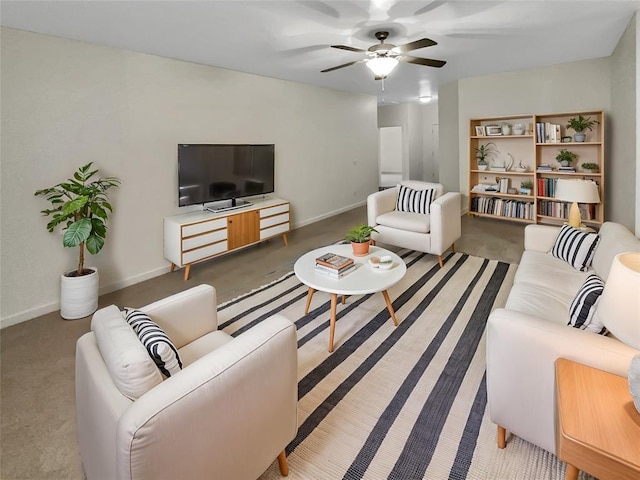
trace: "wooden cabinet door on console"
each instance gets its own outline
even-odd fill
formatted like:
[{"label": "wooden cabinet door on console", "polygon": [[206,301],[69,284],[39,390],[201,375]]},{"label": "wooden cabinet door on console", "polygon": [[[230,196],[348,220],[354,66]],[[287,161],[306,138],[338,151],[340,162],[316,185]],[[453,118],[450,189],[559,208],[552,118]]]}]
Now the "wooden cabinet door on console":
[{"label": "wooden cabinet door on console", "polygon": [[227,221],[228,249],[231,250],[260,241],[260,215],[259,210],[253,211],[227,216]]}]

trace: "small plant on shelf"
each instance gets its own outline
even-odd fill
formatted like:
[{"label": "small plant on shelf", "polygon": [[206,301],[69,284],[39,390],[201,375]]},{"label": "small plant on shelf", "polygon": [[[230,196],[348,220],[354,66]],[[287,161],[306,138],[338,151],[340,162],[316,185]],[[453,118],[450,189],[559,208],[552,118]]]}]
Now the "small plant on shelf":
[{"label": "small plant on shelf", "polygon": [[589,162],[585,162],[581,164],[582,169],[586,172],[589,173],[594,173],[598,171],[598,164]]},{"label": "small plant on shelf", "polygon": [[475,148],[477,162],[479,170],[485,170],[488,165],[487,159],[491,158],[493,156],[498,153],[496,145],[492,142],[485,143],[487,144],[482,144]]},{"label": "small plant on shelf", "polygon": [[577,156],[577,154],[566,149],[561,149],[555,158],[562,166],[569,166],[572,162],[576,160]]},{"label": "small plant on shelf", "polygon": [[520,182],[520,194],[525,195],[531,195],[533,191],[533,181],[529,180],[525,180]]},{"label": "small plant on shelf", "polygon": [[580,114],[576,117],[570,118],[567,123],[566,127],[575,130],[574,141],[577,142],[584,142],[586,138],[585,130],[591,131],[593,128],[593,126],[599,123],[597,120],[592,120],[591,117],[585,117]]}]

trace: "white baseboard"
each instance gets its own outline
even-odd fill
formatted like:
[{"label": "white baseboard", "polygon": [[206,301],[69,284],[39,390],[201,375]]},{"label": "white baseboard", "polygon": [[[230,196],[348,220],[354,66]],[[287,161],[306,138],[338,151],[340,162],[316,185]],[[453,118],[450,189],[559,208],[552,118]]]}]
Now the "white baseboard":
[{"label": "white baseboard", "polygon": [[353,209],[366,204],[366,200],[361,201],[342,208],[314,217],[298,223],[292,224],[292,229],[300,228],[307,225],[326,219]]},{"label": "white baseboard", "polygon": [[[56,301],[31,309],[20,312],[6,317],[0,318],[0,329],[1,329],[56,311],[60,309],[60,302]],[[127,287],[169,272],[171,267],[167,265],[156,269],[108,284],[99,288],[99,296]]]}]

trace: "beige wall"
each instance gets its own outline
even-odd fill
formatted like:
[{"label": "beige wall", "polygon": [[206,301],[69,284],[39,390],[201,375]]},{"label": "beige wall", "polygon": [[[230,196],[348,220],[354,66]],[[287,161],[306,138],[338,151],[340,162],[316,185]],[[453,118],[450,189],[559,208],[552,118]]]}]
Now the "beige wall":
[{"label": "beige wall", "polygon": [[466,164],[461,164],[460,158],[465,154],[459,150],[459,120],[460,116],[459,109],[459,103],[458,82],[456,81],[440,86],[438,91],[439,143],[439,162],[438,173],[439,183],[443,184],[446,191],[461,191],[460,180],[461,175],[466,176]]},{"label": "beige wall", "polygon": [[115,175],[122,179],[122,187],[111,196],[115,210],[104,250],[97,257],[89,257],[88,264],[100,268],[101,294],[167,272],[169,264],[163,259],[162,217],[179,213],[177,205],[177,144],[182,142],[223,143],[274,143],[276,147],[276,195],[291,201],[294,228],[364,203],[367,194],[377,189],[377,121],[375,97],[342,92],[83,43],[3,28],[1,33],[1,163],[1,325],[5,326],[59,308],[59,274],[75,266],[77,251],[62,248],[60,235],[46,233],[46,219],[37,213],[47,206],[43,199],[32,196],[34,191],[65,180],[82,164],[93,160],[104,175]]},{"label": "beige wall", "polygon": [[422,115],[423,139],[423,180],[431,182],[439,182],[438,177],[439,160],[438,147],[439,143],[438,134],[438,102],[432,102],[421,107]]},{"label": "beige wall", "polygon": [[606,182],[607,202],[605,206],[605,218],[621,223],[634,232],[636,226],[636,211],[638,207],[638,199],[636,185],[637,154],[636,147],[636,71],[637,67],[636,56],[636,23],[635,18],[627,27],[611,57],[611,112],[607,119],[608,144],[606,160]]}]

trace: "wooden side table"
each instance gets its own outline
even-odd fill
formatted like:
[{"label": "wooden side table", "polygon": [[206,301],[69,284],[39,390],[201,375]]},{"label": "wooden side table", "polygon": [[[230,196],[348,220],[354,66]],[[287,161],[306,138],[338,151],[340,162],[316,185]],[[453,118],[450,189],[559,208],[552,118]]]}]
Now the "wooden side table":
[{"label": "wooden side table", "polygon": [[557,454],[560,459],[567,463],[566,480],[576,480],[580,469],[602,479],[612,480],[623,479],[640,479],[640,414],[636,410],[629,392],[626,378],[596,369],[565,359],[560,358],[556,362],[557,428]]}]

